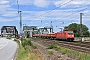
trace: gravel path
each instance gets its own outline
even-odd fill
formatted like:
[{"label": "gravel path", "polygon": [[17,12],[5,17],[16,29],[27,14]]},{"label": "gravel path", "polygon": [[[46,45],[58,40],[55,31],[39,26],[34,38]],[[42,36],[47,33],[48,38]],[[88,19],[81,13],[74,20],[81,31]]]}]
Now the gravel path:
[{"label": "gravel path", "polygon": [[39,52],[44,59],[45,60],[78,60],[78,59],[70,57],[66,54],[63,54],[59,52],[54,50],[54,53],[53,54],[49,54],[48,51],[47,47],[46,46],[41,44],[34,41],[31,42],[36,46],[37,46]]}]

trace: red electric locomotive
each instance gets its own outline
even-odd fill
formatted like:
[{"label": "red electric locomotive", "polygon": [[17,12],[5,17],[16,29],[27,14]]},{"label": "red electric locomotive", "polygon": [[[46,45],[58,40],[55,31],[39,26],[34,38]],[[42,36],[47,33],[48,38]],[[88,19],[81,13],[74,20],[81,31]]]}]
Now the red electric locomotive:
[{"label": "red electric locomotive", "polygon": [[69,41],[73,41],[74,39],[74,35],[73,31],[69,30],[66,31],[61,32],[57,32],[56,35],[56,39],[63,39]]},{"label": "red electric locomotive", "polygon": [[33,37],[39,37],[43,38],[56,39],[60,39],[69,41],[73,41],[74,39],[74,35],[73,31],[69,30],[66,30],[66,31],[54,33],[48,34],[34,34]]}]

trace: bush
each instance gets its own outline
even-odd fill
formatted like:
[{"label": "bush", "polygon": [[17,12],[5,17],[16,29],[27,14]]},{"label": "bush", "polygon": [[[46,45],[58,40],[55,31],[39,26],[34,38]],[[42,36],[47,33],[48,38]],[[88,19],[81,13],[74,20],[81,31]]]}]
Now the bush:
[{"label": "bush", "polygon": [[22,37],[19,39],[22,41],[26,40]]},{"label": "bush", "polygon": [[54,44],[52,44],[47,48],[50,49],[56,48],[58,47]]},{"label": "bush", "polygon": [[37,49],[37,47],[33,45],[32,47],[35,49]]},{"label": "bush", "polygon": [[32,46],[32,42],[28,40],[26,40],[22,42],[22,46],[25,47],[27,45]]},{"label": "bush", "polygon": [[31,40],[25,39],[23,39],[22,41],[22,45],[25,49],[27,46],[31,46],[35,49],[37,49],[37,47],[32,44]]}]

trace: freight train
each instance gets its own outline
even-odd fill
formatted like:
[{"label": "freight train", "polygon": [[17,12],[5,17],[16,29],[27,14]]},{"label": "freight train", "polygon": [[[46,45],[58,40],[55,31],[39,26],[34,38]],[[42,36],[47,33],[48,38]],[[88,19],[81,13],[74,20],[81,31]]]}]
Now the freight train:
[{"label": "freight train", "polygon": [[47,34],[34,34],[33,37],[38,37],[51,39],[57,39],[69,41],[73,41],[74,39],[74,34],[72,30],[65,30],[65,31],[53,33]]}]

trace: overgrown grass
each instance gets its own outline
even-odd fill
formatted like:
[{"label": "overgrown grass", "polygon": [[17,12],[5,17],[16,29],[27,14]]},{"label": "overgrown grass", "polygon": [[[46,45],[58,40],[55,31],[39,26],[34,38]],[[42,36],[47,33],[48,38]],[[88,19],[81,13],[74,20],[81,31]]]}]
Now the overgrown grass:
[{"label": "overgrown grass", "polygon": [[53,48],[59,51],[64,54],[68,54],[70,56],[78,58],[80,60],[90,60],[90,54],[86,53],[79,52],[66,48],[58,46],[53,44],[52,46],[52,44],[47,48],[52,49],[53,49]]},{"label": "overgrown grass", "polygon": [[60,47],[60,49],[59,49],[63,54],[67,54],[71,56],[79,58],[79,60],[89,60],[90,58],[90,54],[86,53],[78,52],[65,48]]},{"label": "overgrown grass", "polygon": [[53,44],[52,44],[47,48],[50,49],[57,48],[57,45]]},{"label": "overgrown grass", "polygon": [[37,47],[33,45],[30,39],[27,39],[21,38],[22,46],[26,49],[27,46],[31,46],[36,49]]},{"label": "overgrown grass", "polygon": [[27,60],[29,52],[29,50],[25,50],[22,46],[19,46],[18,51],[18,56],[17,54],[16,60]]},{"label": "overgrown grass", "polygon": [[[31,43],[32,42],[26,39],[22,40],[23,42],[24,43],[20,45],[19,43],[18,53],[16,57],[16,60],[43,60],[40,56],[40,54],[32,52],[29,48],[29,44],[30,46],[34,46],[35,49],[37,47],[35,46]],[[18,40],[14,40],[18,43],[20,42]],[[25,41],[24,42],[24,40],[25,40]],[[25,49],[25,47],[26,47],[26,48]]]},{"label": "overgrown grass", "polygon": [[50,49],[48,49],[48,53],[52,55],[53,53],[54,55],[54,50]]}]

